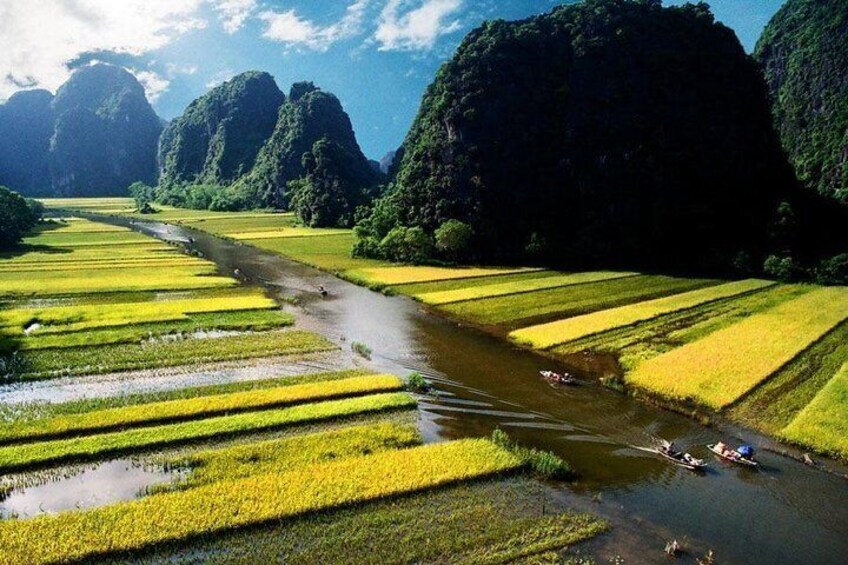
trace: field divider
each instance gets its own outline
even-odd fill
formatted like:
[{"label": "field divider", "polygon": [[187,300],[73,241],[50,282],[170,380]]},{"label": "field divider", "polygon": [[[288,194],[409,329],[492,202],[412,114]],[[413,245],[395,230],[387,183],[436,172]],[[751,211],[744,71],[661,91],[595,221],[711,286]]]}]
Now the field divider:
[{"label": "field divider", "polygon": [[0,447],[0,472],[18,471],[71,462],[84,462],[202,441],[272,431],[297,425],[342,419],[353,416],[414,408],[418,403],[409,395],[402,392],[394,392],[304,404],[283,408],[221,416],[166,425],[141,428],[82,437]]},{"label": "field divider", "polygon": [[488,440],[466,439],[374,454],[331,462],[279,474],[261,475],[238,480],[218,482],[186,491],[154,495],[138,500],[85,511],[76,511],[24,520],[11,520],[0,523],[0,564],[69,562],[141,549],[152,545],[186,540],[230,530],[432,489],[464,481],[479,479],[515,471],[524,466],[521,459]]},{"label": "field divider", "polygon": [[367,375],[337,380],[281,386],[272,388],[149,403],[29,421],[18,424],[12,424],[0,429],[0,447],[119,431],[128,429],[177,423],[192,420],[288,407],[302,404],[399,391],[404,388],[404,382],[398,377],[391,375]]},{"label": "field divider", "polygon": [[510,333],[509,337],[518,344],[530,346],[535,349],[547,349],[573,341],[652,320],[665,315],[676,313],[696,307],[758,291],[773,286],[774,282],[756,279],[747,279],[676,294],[669,296],[605,310],[543,324],[523,328]]}]

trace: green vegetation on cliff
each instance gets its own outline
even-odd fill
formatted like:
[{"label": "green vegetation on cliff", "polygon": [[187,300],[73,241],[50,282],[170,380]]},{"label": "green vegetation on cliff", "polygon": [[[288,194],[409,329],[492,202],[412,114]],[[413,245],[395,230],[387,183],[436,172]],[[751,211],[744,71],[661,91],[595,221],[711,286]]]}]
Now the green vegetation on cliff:
[{"label": "green vegetation on cliff", "polygon": [[848,5],[842,0],[789,0],[770,22],[756,48],[755,56],[762,64],[771,94],[776,126],[800,180],[820,193],[848,204]]},{"label": "green vegetation on cliff", "polygon": [[[428,88],[419,114],[405,142],[393,188],[359,232],[366,239],[358,251],[372,254],[394,229],[421,228],[428,237],[450,219],[470,225],[479,259],[502,262],[537,260],[549,264],[602,264],[607,267],[726,269],[743,249],[755,255],[754,265],[763,264],[768,227],[780,202],[793,196],[793,177],[772,127],[766,87],[755,63],[748,57],[732,31],[715,21],[705,3],[664,9],[660,0],[590,0],[558,8],[549,14],[517,22],[492,21],[471,33]],[[409,244],[425,243],[420,232],[395,234]]]}]

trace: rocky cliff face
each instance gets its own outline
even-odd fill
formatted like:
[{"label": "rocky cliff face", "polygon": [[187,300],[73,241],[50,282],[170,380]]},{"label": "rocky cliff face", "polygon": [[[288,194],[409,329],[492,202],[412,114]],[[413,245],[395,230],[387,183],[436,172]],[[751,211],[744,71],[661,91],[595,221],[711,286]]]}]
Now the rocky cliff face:
[{"label": "rocky cliff face", "polygon": [[174,120],[163,132],[159,147],[160,185],[168,187],[187,184],[204,184],[223,185],[232,183],[251,170],[260,149],[274,130],[279,110],[285,99],[270,74],[261,72],[248,72],[239,75],[212,90],[192,103],[181,117]]},{"label": "rocky cliff face", "polygon": [[848,4],[843,0],[789,0],[779,11],[767,27],[755,50],[755,56],[762,64],[770,91],[776,126],[800,180],[813,190],[848,204]]},{"label": "rocky cliff face", "polygon": [[146,98],[143,88],[132,74],[118,67],[100,64],[79,69],[58,91],[55,98],[45,91],[21,92],[0,107],[0,128],[9,134],[0,146],[0,182],[27,195],[54,196],[94,196],[124,194],[128,185],[135,181],[156,182],[156,144],[162,128],[161,123]]}]

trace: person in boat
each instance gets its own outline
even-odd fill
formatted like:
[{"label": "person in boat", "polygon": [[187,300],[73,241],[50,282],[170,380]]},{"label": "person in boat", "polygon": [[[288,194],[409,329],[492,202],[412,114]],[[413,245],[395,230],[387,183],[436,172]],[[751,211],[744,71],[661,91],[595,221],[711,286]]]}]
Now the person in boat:
[{"label": "person in boat", "polygon": [[679,454],[676,445],[671,441],[664,441],[660,448],[666,455],[673,457],[677,457]]},{"label": "person in boat", "polygon": [[326,296],[328,295],[328,291],[326,290],[324,286],[319,286],[318,289],[320,295],[322,296]]}]

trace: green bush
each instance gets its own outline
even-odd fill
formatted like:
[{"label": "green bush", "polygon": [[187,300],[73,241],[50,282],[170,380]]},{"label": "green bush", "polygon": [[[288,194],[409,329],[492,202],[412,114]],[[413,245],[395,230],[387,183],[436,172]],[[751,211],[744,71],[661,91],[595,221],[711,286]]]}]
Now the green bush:
[{"label": "green bush", "polygon": [[821,262],[815,272],[816,281],[820,284],[831,285],[843,285],[848,284],[848,254],[841,254]]},{"label": "green bush", "polygon": [[800,269],[793,259],[788,256],[783,256],[771,255],[764,261],[763,270],[766,275],[777,280],[785,282],[793,280],[799,274]]},{"label": "green bush", "polygon": [[473,232],[472,228],[467,224],[458,220],[450,219],[441,224],[434,232],[436,249],[450,259],[458,261],[467,257],[469,253]]},{"label": "green bush", "polygon": [[15,246],[27,231],[33,228],[40,218],[39,207],[31,207],[27,200],[17,193],[0,185],[0,248],[5,249]]},{"label": "green bush", "polygon": [[492,441],[497,445],[508,450],[523,460],[526,466],[536,473],[547,478],[562,480],[573,478],[575,473],[569,464],[558,456],[550,452],[521,446],[515,442],[501,429],[497,427],[492,434]]},{"label": "green bush", "polygon": [[392,229],[379,244],[384,257],[393,261],[409,263],[423,263],[432,258],[434,248],[432,240],[421,227],[407,227],[399,226]]},{"label": "green bush", "polygon": [[431,388],[429,384],[425,379],[421,373],[417,372],[413,372],[408,375],[407,383],[408,389],[414,392],[423,393],[428,392]]}]

